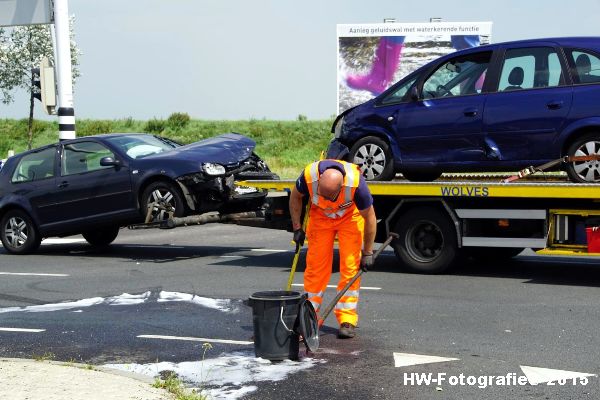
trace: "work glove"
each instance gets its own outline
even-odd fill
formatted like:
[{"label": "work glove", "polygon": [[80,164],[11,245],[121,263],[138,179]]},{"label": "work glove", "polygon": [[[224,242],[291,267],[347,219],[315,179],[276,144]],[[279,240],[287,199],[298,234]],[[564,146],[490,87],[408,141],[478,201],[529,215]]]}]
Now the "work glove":
[{"label": "work glove", "polygon": [[296,244],[297,246],[302,247],[304,244],[305,239],[306,235],[303,229],[299,228],[301,229],[294,230],[293,233],[293,240]]},{"label": "work glove", "polygon": [[365,272],[366,272],[373,266],[374,262],[373,254],[363,254],[361,258],[360,264],[360,268]]}]

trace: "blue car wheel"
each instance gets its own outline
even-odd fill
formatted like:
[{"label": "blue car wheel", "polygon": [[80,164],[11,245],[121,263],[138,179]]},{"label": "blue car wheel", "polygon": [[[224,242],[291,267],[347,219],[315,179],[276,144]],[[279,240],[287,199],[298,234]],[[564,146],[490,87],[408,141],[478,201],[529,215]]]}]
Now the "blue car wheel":
[{"label": "blue car wheel", "polygon": [[[600,161],[594,160],[589,161],[567,163],[566,170],[571,181],[582,183],[593,183],[600,182]],[[593,133],[591,134],[587,134],[576,140],[569,146],[568,153],[569,156],[579,156],[600,155],[600,134]]]},{"label": "blue car wheel", "polygon": [[367,136],[357,141],[351,148],[349,158],[350,162],[358,165],[365,179],[371,181],[382,181],[394,179],[395,174],[392,155],[388,144],[383,140],[377,137],[371,136]]}]

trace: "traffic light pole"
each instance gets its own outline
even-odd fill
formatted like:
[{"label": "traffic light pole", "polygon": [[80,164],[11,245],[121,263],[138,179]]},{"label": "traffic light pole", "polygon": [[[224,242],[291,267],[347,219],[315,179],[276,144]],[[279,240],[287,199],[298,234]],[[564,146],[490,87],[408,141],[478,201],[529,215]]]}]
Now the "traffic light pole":
[{"label": "traffic light pole", "polygon": [[56,72],[58,87],[58,108],[57,112],[59,120],[59,140],[72,139],[76,137],[75,124],[75,117],[73,100],[72,77],[69,18],[68,9],[68,0],[52,0],[54,7],[55,44],[56,64]]}]

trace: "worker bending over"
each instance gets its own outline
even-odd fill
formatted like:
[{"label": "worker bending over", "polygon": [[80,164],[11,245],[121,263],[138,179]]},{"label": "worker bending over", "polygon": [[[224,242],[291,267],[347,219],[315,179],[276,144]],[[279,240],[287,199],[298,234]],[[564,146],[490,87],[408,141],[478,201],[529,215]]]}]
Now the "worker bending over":
[{"label": "worker bending over", "polygon": [[[304,289],[317,312],[321,306],[324,293],[332,272],[334,237],[338,235],[340,263],[340,279],[337,286],[339,292],[356,275],[360,268],[367,270],[373,263],[373,247],[376,231],[376,218],[373,206],[373,199],[365,180],[357,166],[348,162],[333,160],[322,160],[308,165],[298,179],[291,193],[289,205],[294,233],[294,241],[302,246],[306,236],[302,228],[301,219],[303,197],[308,195],[311,202],[307,231],[309,241],[304,278]],[[354,338],[358,319],[357,306],[359,298],[360,279],[358,279],[341,298],[335,308],[335,314],[340,326],[338,338]]]}]

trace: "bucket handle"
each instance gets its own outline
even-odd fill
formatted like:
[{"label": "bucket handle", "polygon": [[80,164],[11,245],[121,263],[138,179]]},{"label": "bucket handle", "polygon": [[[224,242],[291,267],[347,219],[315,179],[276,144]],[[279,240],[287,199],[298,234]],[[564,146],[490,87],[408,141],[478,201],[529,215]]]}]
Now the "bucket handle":
[{"label": "bucket handle", "polygon": [[287,331],[291,333],[295,333],[294,331],[289,329],[284,320],[283,317],[284,306],[282,305],[280,308],[280,320],[283,326]]}]

